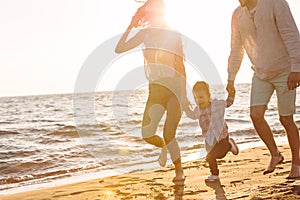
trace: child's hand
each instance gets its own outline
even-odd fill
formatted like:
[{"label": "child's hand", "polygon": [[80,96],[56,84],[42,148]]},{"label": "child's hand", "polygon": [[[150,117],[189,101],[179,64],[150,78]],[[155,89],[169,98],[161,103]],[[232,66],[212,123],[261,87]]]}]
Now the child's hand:
[{"label": "child's hand", "polygon": [[192,110],[192,106],[189,100],[187,98],[183,100],[183,106],[182,104],[183,108],[183,111],[187,112],[188,111]]}]

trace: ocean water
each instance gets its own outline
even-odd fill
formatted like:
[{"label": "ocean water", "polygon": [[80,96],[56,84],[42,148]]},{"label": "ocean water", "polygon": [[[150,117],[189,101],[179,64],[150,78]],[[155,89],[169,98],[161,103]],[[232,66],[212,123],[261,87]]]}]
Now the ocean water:
[{"label": "ocean water", "polygon": [[[0,195],[3,195],[65,183],[103,177],[132,171],[159,167],[157,160],[160,150],[144,142],[141,138],[141,125],[144,108],[148,93],[147,88],[134,91],[100,92],[95,93],[91,101],[85,101],[84,94],[81,100],[74,103],[74,94],[10,97],[0,97]],[[237,94],[234,105],[226,109],[226,120],[228,124],[231,137],[235,139],[241,149],[249,148],[263,144],[257,135],[252,125],[249,115],[249,98],[250,84],[237,84]],[[189,120],[184,113],[176,134],[182,151],[182,156],[184,161],[192,160],[204,157],[203,140],[197,121]],[[273,95],[265,117],[270,124],[276,139],[279,143],[286,143],[285,133],[279,122],[276,105],[276,99]],[[224,98],[224,86],[212,86],[211,90],[213,98]],[[300,128],[299,105],[294,119]],[[162,135],[163,122],[158,127],[157,134]],[[299,102],[299,94],[297,94],[297,106]],[[169,159],[168,164],[172,164]]]}]

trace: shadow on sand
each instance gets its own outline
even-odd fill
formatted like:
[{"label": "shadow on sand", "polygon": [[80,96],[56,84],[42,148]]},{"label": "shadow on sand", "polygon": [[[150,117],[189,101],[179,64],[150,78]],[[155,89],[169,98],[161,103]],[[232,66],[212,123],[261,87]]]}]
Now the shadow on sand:
[{"label": "shadow on sand", "polygon": [[226,195],[225,197],[225,192],[222,186],[220,181],[208,182],[210,181],[205,181],[205,184],[209,187],[213,189],[214,189],[216,197],[216,200],[227,200]]},{"label": "shadow on sand", "polygon": [[[184,185],[177,185],[173,186],[174,188],[174,200],[181,200],[183,199],[184,191]],[[166,200],[171,198],[164,197],[166,196],[162,193],[159,193],[158,195],[154,197],[154,200]]]}]

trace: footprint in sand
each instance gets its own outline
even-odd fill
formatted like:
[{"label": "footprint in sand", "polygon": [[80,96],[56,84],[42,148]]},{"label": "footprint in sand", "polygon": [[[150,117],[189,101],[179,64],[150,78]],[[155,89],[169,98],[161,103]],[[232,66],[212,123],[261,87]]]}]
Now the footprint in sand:
[{"label": "footprint in sand", "polygon": [[154,200],[167,200],[166,196],[165,198],[164,195],[162,193],[158,194],[158,195],[154,197]]},{"label": "footprint in sand", "polygon": [[278,172],[274,175],[279,176],[285,176],[289,175],[290,171],[285,171],[283,172]]},{"label": "footprint in sand", "polygon": [[251,180],[250,178],[244,178],[246,179],[239,180],[235,180],[230,182],[230,184],[234,184],[235,185],[239,183],[243,184],[245,180],[246,181]]},{"label": "footprint in sand", "polygon": [[153,186],[166,186],[164,184],[160,183],[146,183],[146,185]]},{"label": "footprint in sand", "polygon": [[255,170],[251,173],[260,173],[264,171],[266,169],[258,169],[256,170]]}]

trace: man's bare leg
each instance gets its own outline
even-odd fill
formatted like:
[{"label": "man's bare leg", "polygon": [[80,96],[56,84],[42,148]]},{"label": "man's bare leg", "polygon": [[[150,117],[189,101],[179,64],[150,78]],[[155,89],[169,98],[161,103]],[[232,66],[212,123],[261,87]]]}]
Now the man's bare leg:
[{"label": "man's bare leg", "polygon": [[268,167],[264,172],[264,174],[267,174],[273,172],[277,164],[281,163],[283,161],[283,157],[280,153],[275,142],[272,131],[271,131],[270,127],[264,117],[266,106],[254,106],[250,108],[250,116],[252,120],[254,126],[258,134],[263,141],[266,145],[269,150],[272,157],[270,163]]},{"label": "man's bare leg", "polygon": [[289,178],[300,178],[300,167],[299,148],[300,144],[299,137],[299,132],[297,127],[293,119],[293,115],[289,116],[280,116],[280,121],[281,123],[284,127],[286,131],[288,139],[289,144],[291,149],[292,159],[292,164],[290,173],[288,177]]}]

